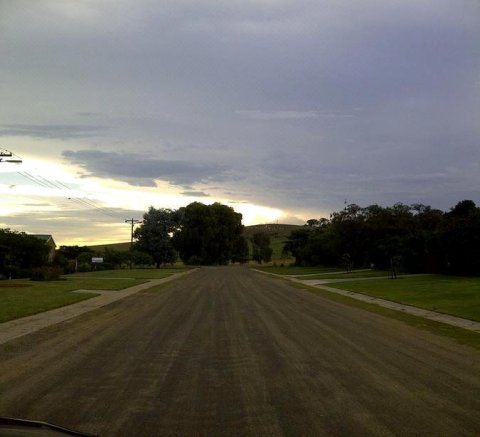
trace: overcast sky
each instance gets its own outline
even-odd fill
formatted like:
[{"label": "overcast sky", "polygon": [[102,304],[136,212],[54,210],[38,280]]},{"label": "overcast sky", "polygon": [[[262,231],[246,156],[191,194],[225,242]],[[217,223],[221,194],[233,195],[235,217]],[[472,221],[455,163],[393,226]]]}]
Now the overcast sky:
[{"label": "overcast sky", "polygon": [[365,206],[371,204],[422,203],[446,210],[464,198],[480,203],[480,3],[476,0],[177,0],[173,1],[135,0],[0,0],[0,146],[23,158],[23,164],[0,163],[1,226],[30,232],[51,233],[60,244],[128,240],[130,231],[123,219],[140,218],[148,206],[176,208],[196,200],[227,202],[245,215],[245,224],[270,221],[298,223],[341,209],[345,201]]}]

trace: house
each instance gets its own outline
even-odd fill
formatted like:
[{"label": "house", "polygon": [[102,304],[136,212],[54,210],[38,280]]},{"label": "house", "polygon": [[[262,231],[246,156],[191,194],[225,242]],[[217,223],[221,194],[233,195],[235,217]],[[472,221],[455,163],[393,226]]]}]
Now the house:
[{"label": "house", "polygon": [[50,250],[48,257],[48,261],[51,262],[54,260],[56,248],[56,244],[52,236],[53,235],[45,234],[33,234],[32,236],[44,241],[49,246]]}]

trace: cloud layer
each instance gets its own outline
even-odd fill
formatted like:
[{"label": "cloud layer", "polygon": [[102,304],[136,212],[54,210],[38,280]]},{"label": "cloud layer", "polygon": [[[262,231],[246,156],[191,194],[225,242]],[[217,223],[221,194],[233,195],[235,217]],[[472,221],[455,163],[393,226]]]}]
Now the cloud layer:
[{"label": "cloud layer", "polygon": [[102,178],[109,178],[124,181],[133,185],[156,186],[155,179],[166,181],[179,186],[189,186],[196,183],[203,183],[211,181],[222,181],[225,168],[220,165],[209,163],[204,164],[197,162],[174,160],[161,160],[144,155],[90,150],[70,151],[63,151],[63,156],[71,163],[79,166],[86,171],[86,175]]},{"label": "cloud layer", "polygon": [[152,188],[160,180],[180,187],[179,194],[188,197],[204,197],[205,193],[235,201],[248,201],[285,210],[292,215],[301,210],[313,215],[341,208],[345,200],[365,205],[370,203],[419,202],[446,209],[465,197],[480,202],[480,86],[480,4],[467,0],[348,1],[278,0],[156,2],[149,0],[106,2],[83,2],[8,0],[1,2],[0,27],[1,72],[0,141],[22,157],[41,152],[43,158],[81,168],[83,174]]},{"label": "cloud layer", "polygon": [[13,136],[27,137],[47,139],[57,139],[64,140],[80,138],[96,137],[103,134],[102,133],[104,126],[76,125],[61,124],[57,125],[51,125],[15,124],[9,124],[7,125],[0,125],[0,136],[8,137]]}]

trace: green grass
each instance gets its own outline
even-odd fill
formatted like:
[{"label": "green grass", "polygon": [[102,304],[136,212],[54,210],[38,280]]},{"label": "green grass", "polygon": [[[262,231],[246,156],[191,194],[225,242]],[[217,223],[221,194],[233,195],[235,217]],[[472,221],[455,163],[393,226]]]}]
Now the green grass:
[{"label": "green grass", "polygon": [[89,293],[72,293],[72,291],[80,289],[98,290],[105,289],[121,289],[142,283],[144,280],[137,280],[127,279],[111,281],[106,281],[101,279],[89,278],[81,278],[69,279],[60,281],[50,281],[40,282],[19,280],[5,281],[0,281],[0,323],[26,316],[35,314],[81,301],[95,296],[95,294]]},{"label": "green grass", "polygon": [[389,271],[381,270],[357,271],[354,270],[349,273],[344,272],[342,273],[329,273],[309,276],[304,279],[343,279],[364,278],[371,278],[378,277],[389,276]]},{"label": "green grass", "polygon": [[437,335],[441,335],[452,339],[457,342],[480,350],[480,334],[472,331],[446,324],[422,318],[399,311],[393,310],[376,305],[361,301],[324,290],[319,288],[298,283],[289,282],[292,286],[302,289],[330,300],[358,308],[387,317],[399,320],[409,325],[432,333]]},{"label": "green grass", "polygon": [[173,266],[172,268],[150,269],[123,269],[99,271],[79,273],[68,275],[68,278],[76,279],[89,278],[120,278],[143,279],[159,279],[190,269],[187,267],[178,268]]},{"label": "green grass", "polygon": [[342,269],[341,268],[335,267],[309,267],[287,266],[283,267],[279,266],[264,266],[256,264],[253,264],[250,266],[268,273],[272,273],[282,275],[290,275],[294,276],[312,274],[319,274],[331,272],[336,272]]},{"label": "green grass", "polygon": [[106,248],[117,251],[122,251],[122,252],[131,250],[130,249],[130,242],[123,242],[119,243],[103,244],[97,245],[93,245],[87,246],[91,249],[98,253],[103,252]]},{"label": "green grass", "polygon": [[187,268],[174,268],[149,269],[113,270],[72,274],[64,276],[64,280],[39,282],[22,280],[0,281],[0,323],[57,308],[94,297],[95,293],[71,293],[78,289],[94,290],[119,290],[143,283],[148,279],[160,279],[189,269]]},{"label": "green grass", "polygon": [[403,277],[396,280],[386,279],[333,283],[329,286],[382,298],[393,301],[443,313],[449,314],[473,320],[480,321],[480,278],[472,277],[457,277],[438,275],[429,275],[425,276]]}]

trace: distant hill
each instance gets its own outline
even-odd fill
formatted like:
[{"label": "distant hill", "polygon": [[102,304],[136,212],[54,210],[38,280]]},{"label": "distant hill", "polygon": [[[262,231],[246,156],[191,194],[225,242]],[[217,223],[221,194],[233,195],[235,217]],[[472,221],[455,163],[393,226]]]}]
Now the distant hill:
[{"label": "distant hill", "polygon": [[88,247],[94,251],[103,252],[105,248],[114,249],[112,250],[121,251],[128,251],[130,248],[130,242],[124,242],[120,243],[105,244],[97,245],[89,245]]},{"label": "distant hill", "polygon": [[301,225],[279,224],[259,224],[257,225],[245,226],[244,231],[244,236],[247,238],[251,237],[254,233],[261,232],[267,233],[271,238],[280,238],[287,237],[293,230],[304,227]]},{"label": "distant hill", "polygon": [[283,245],[287,238],[293,230],[298,229],[304,227],[301,225],[277,224],[261,224],[259,225],[245,226],[243,234],[245,238],[250,239],[255,233],[259,232],[263,232],[269,235],[271,240],[271,246],[273,251],[272,260],[282,260],[282,253]]}]

